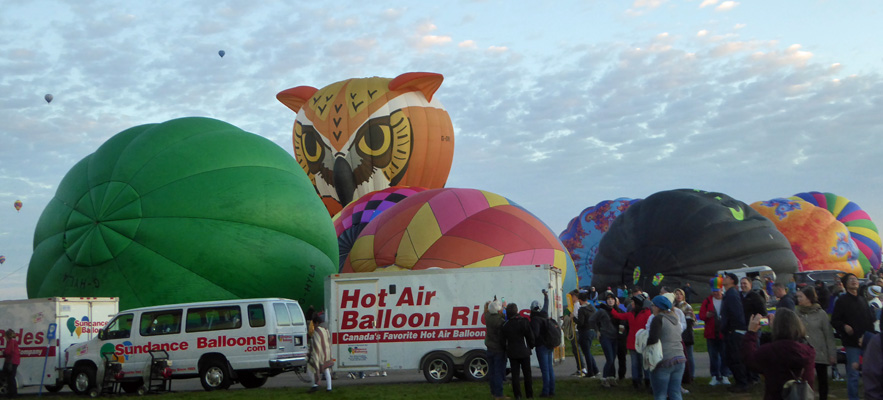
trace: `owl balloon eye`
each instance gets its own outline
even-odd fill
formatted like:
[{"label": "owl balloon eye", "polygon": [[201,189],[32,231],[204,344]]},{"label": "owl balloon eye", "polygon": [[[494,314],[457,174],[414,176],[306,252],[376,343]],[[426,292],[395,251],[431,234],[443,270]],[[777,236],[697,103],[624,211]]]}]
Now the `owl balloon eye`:
[{"label": "owl balloon eye", "polygon": [[362,135],[358,144],[359,151],[369,156],[375,157],[382,155],[388,151],[391,145],[391,131],[389,125],[385,124],[370,124],[367,134]]},{"label": "owl balloon eye", "polygon": [[302,147],[304,156],[308,162],[312,163],[319,161],[322,155],[323,148],[322,148],[318,134],[314,129],[305,129],[302,138]]}]

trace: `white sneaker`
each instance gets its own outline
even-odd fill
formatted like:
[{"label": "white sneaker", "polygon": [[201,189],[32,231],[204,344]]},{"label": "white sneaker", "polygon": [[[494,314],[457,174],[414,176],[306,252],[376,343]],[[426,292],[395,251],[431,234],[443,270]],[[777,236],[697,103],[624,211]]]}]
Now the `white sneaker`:
[{"label": "white sneaker", "polygon": [[686,388],[681,387],[681,393],[684,394],[690,394],[689,390],[685,389]]},{"label": "white sneaker", "polygon": [[721,383],[721,382],[718,381],[717,377],[712,377],[712,378],[709,384],[711,386],[715,386]]},{"label": "white sneaker", "polygon": [[722,384],[726,385],[730,385],[731,384],[727,377],[725,376],[723,377],[722,378]]}]

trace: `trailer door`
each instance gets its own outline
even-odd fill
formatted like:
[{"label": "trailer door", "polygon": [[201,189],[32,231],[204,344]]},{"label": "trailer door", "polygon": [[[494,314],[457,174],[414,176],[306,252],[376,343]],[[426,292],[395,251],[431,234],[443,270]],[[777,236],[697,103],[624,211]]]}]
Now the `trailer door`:
[{"label": "trailer door", "polygon": [[333,333],[333,340],[336,351],[334,355],[339,367],[378,367],[380,356],[378,317],[378,304],[385,300],[385,293],[379,292],[379,279],[363,279],[359,280],[340,280],[334,286],[336,303],[333,308],[337,310],[333,315],[333,319],[327,322]]}]

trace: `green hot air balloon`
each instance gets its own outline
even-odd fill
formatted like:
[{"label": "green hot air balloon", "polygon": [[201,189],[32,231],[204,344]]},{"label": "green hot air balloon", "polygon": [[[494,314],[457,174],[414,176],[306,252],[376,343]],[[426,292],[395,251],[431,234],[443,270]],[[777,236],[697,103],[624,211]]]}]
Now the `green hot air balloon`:
[{"label": "green hot air balloon", "polygon": [[70,169],[42,214],[35,230],[34,249],[27,276],[28,297],[69,296],[119,296],[121,309],[182,302],[261,297],[286,297],[322,308],[324,277],[337,270],[337,241],[332,222],[311,183],[294,158],[273,142],[216,119],[190,117],[130,128],[114,136]]}]

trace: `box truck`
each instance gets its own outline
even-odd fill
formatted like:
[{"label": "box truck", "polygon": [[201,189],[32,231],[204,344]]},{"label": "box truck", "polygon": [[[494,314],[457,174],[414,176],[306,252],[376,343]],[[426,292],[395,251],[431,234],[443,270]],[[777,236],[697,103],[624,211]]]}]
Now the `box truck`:
[{"label": "box truck", "polygon": [[[20,350],[21,362],[16,374],[16,384],[20,387],[45,385],[47,390],[55,392],[63,388],[63,377],[64,359],[61,355],[67,347],[90,340],[101,330],[118,311],[118,298],[73,298],[56,297],[24,300],[0,301],[0,327],[4,331],[11,329],[16,332]],[[6,339],[4,335],[0,340],[0,347],[6,347]],[[6,389],[5,384],[1,391],[5,393]]]},{"label": "box truck", "polygon": [[[381,371],[399,369],[413,369],[421,372],[430,383],[448,383],[454,376],[473,381],[485,380],[488,371],[485,343],[484,304],[494,298],[517,305],[522,315],[529,316],[529,308],[533,299],[543,303],[542,290],[547,290],[549,298],[549,316],[559,322],[562,316],[562,271],[549,265],[528,265],[500,267],[444,269],[337,274],[325,278],[326,321],[332,335],[332,353],[338,371]],[[555,350],[556,361],[563,361],[563,347]],[[536,357],[531,360],[537,366]]]}]

